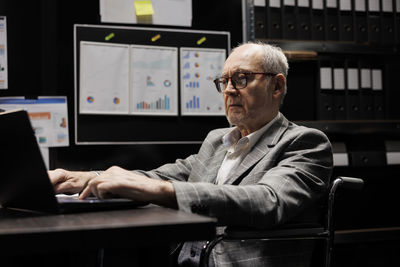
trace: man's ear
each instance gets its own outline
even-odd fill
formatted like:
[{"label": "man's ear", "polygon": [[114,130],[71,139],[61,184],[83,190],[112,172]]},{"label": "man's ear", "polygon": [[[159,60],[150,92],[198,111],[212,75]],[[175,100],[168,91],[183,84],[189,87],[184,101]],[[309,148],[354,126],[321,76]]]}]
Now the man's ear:
[{"label": "man's ear", "polygon": [[274,90],[274,94],[280,95],[284,93],[285,83],[286,85],[286,80],[283,74],[278,74],[274,77],[276,81],[276,82]]}]

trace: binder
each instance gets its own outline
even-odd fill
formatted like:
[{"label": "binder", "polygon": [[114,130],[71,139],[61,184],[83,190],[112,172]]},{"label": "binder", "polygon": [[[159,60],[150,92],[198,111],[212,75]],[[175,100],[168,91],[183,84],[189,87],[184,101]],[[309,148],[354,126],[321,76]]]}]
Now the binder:
[{"label": "binder", "polygon": [[300,40],[311,40],[311,17],[310,0],[297,0],[297,11],[298,9],[297,18],[297,39]]},{"label": "binder", "polygon": [[354,4],[355,24],[355,41],[358,43],[364,43],[368,42],[368,30],[367,15],[366,0],[354,0]]},{"label": "binder", "polygon": [[339,40],[339,20],[338,22],[339,15],[338,8],[338,4],[337,0],[325,0],[326,2],[326,14],[325,19],[326,39],[331,41],[335,41]]},{"label": "binder", "polygon": [[360,65],[361,83],[360,91],[361,113],[361,119],[373,119],[373,113],[372,80],[372,73],[371,69],[369,65],[365,63],[361,63]]},{"label": "binder", "polygon": [[297,26],[296,22],[295,5],[295,0],[283,0],[283,20],[282,18],[283,24],[282,22],[283,28],[283,37],[284,39],[293,40],[297,39]]},{"label": "binder", "polygon": [[338,38],[342,41],[354,41],[354,29],[353,14],[352,1],[350,0],[340,0],[339,3],[339,11],[340,15],[339,19],[340,21],[339,26],[340,24],[340,38]]},{"label": "binder", "polygon": [[384,70],[384,74],[383,76],[384,80],[383,84],[387,86],[386,87],[384,92],[385,102],[385,119],[390,120],[398,120],[400,117],[399,101],[400,97],[400,90],[398,89],[398,85],[400,69],[400,64],[391,64],[392,60],[398,60],[395,58],[391,60],[391,62],[384,65],[385,66]]},{"label": "binder", "polygon": [[335,167],[338,166],[349,166],[349,161],[346,144],[343,142],[332,142],[333,162]]},{"label": "binder", "polygon": [[325,24],[324,19],[325,21],[324,8],[324,4],[323,0],[311,0],[312,2],[312,14],[311,18],[312,26],[312,32],[311,30],[312,36],[312,40],[325,40]]},{"label": "binder", "polygon": [[333,88],[332,69],[330,61],[321,61],[319,65],[319,85],[318,90],[316,95],[317,107],[317,118],[320,120],[334,120],[334,113],[333,92]]},{"label": "binder", "polygon": [[384,92],[382,74],[382,69],[372,69],[372,83],[373,103],[373,118],[376,119],[384,119]]},{"label": "binder", "polygon": [[345,73],[344,62],[342,61],[334,61],[333,64],[333,98],[334,116],[336,120],[345,120],[347,116],[346,106],[345,99]]},{"label": "binder", "polygon": [[386,166],[386,155],[385,144],[380,138],[376,138],[372,137],[373,138],[364,139],[364,142],[348,142],[347,147],[350,159],[350,166],[357,166],[361,167],[366,166]]},{"label": "binder", "polygon": [[385,140],[385,144],[386,158],[387,165],[400,165],[400,141],[396,140]]},{"label": "binder", "polygon": [[281,0],[266,0],[267,12],[266,20],[267,26],[267,34],[268,38],[273,39],[282,39],[283,35],[282,26],[282,17]]},{"label": "binder", "polygon": [[[318,69],[315,61],[307,60],[309,61],[291,61],[290,70],[297,75],[289,75],[287,78],[287,83],[290,88],[295,88],[290,91],[290,94],[285,97],[285,104],[282,106],[281,111],[285,116],[289,117],[293,120],[316,120],[316,114],[317,109],[316,102],[316,95],[315,95],[317,91],[316,87],[317,74]],[[293,109],[293,106],[296,106],[300,103],[306,103],[301,106],[301,108]]]},{"label": "binder", "polygon": [[368,0],[368,26],[369,42],[372,43],[379,43],[381,40],[381,32],[380,21],[381,23],[380,14],[380,1],[376,0]]},{"label": "binder", "polygon": [[360,89],[359,76],[360,78],[358,64],[356,60],[348,60],[346,63],[346,93],[347,115],[348,120],[358,120],[361,118],[360,113]]},{"label": "binder", "polygon": [[266,10],[267,10],[265,6],[255,6],[254,9],[254,18],[255,38],[258,39],[266,38],[267,34],[266,25]]},{"label": "binder", "polygon": [[396,0],[395,5],[396,3],[396,9],[395,7],[396,12],[395,16],[396,18],[396,22],[395,27],[397,31],[396,38],[396,43],[400,43],[400,0]]},{"label": "binder", "polygon": [[382,26],[382,43],[385,44],[395,44],[396,40],[395,39],[395,15],[393,7],[393,3],[392,0],[381,0],[382,13],[381,17],[382,23],[381,28]]}]

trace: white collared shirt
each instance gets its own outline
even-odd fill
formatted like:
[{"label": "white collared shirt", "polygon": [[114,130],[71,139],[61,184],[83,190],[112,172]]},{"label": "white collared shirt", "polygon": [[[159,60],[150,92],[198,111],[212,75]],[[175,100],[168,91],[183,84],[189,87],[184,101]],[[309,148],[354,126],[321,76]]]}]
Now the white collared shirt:
[{"label": "white collared shirt", "polygon": [[222,139],[224,146],[229,147],[226,155],[222,163],[217,175],[216,184],[222,184],[226,183],[229,179],[231,173],[233,173],[250,151],[260,138],[280,116],[280,112],[273,120],[272,120],[264,126],[258,130],[246,136],[241,138],[241,134],[238,128],[236,127],[231,131],[222,137]]}]

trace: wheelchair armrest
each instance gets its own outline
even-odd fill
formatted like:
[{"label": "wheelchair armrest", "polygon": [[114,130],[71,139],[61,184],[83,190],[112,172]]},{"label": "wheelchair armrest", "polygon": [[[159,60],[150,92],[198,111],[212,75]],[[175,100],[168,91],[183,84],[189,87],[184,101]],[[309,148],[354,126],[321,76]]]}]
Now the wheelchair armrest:
[{"label": "wheelchair armrest", "polygon": [[360,189],[362,189],[364,185],[364,181],[362,179],[353,177],[348,177],[340,176],[336,178],[341,180],[341,186],[346,189],[362,190]]}]

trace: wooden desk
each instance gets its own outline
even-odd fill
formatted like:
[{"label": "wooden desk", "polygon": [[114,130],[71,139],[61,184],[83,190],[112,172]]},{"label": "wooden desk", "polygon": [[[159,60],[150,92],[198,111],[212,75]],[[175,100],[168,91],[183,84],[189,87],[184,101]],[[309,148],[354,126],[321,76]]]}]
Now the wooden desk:
[{"label": "wooden desk", "polygon": [[153,205],[135,209],[83,213],[60,215],[39,215],[11,212],[0,208],[0,248],[3,254],[6,250],[14,251],[56,251],[73,248],[79,249],[114,248],[126,248],[171,242],[210,239],[215,236],[216,219],[211,218],[160,207]]}]

